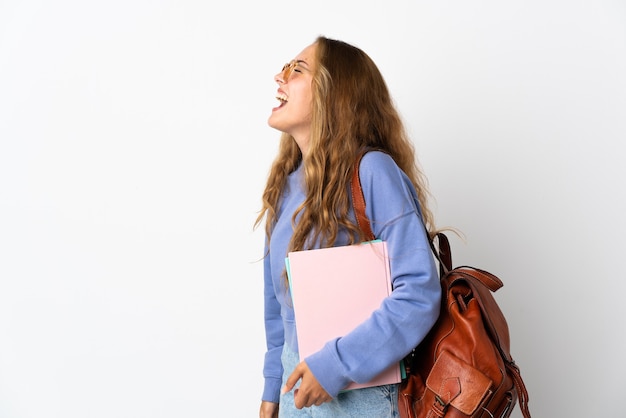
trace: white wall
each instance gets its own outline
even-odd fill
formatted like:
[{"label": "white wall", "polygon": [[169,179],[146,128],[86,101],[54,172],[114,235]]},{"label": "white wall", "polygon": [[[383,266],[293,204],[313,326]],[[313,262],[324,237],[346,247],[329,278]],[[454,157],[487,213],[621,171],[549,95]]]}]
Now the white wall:
[{"label": "white wall", "polygon": [[530,406],[534,417],[618,417],[626,384],[624,280],[619,271],[625,247],[623,146],[626,130],[626,5],[619,1],[405,1],[232,2],[111,0],[106,2],[9,0],[0,2],[0,418],[247,417],[258,415],[264,345],[261,288],[262,231],[252,231],[266,174],[276,149],[278,134],[266,125],[276,90],[271,76],[320,33],[362,46],[380,66],[412,134],[436,198],[439,224],[455,226],[465,233],[465,241],[453,239],[455,264],[471,264],[491,270],[506,282],[496,295],[511,327],[512,349],[530,392]]}]

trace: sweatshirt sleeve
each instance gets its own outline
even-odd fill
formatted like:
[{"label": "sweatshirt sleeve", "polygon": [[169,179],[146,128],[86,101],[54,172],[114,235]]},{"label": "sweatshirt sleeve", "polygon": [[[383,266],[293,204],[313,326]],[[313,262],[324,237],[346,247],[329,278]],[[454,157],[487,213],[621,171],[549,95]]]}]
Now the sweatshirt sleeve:
[{"label": "sweatshirt sleeve", "polygon": [[[266,256],[264,260],[264,314],[267,350],[265,355],[263,373],[265,381],[262,396],[262,400],[278,403],[279,401],[283,370],[281,362],[281,355],[284,342],[284,331],[281,316],[281,307],[275,295],[272,281],[270,257]],[[267,254],[267,246],[264,253]]]},{"label": "sweatshirt sleeve", "polygon": [[352,331],[342,337],[327,342],[323,348],[304,360],[325,390],[334,397],[351,382],[364,383],[407,355],[427,334],[438,317],[441,295],[439,280],[435,263],[421,218],[415,190],[406,176],[388,155],[380,152],[369,152],[362,159],[359,172],[366,203],[366,212],[376,237],[387,242],[393,291],[372,315]]}]

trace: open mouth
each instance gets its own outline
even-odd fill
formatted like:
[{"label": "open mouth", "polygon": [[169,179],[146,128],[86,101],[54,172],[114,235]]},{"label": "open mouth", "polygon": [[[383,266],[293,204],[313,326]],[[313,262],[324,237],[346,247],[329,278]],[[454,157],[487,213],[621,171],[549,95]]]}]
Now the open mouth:
[{"label": "open mouth", "polygon": [[285,105],[288,101],[287,96],[283,94],[280,94],[276,96],[276,99],[280,102],[279,107],[281,107]]}]

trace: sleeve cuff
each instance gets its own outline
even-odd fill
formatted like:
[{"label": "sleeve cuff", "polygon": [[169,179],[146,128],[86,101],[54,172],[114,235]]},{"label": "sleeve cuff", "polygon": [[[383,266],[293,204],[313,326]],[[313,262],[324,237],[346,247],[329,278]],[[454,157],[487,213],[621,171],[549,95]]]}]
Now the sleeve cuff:
[{"label": "sleeve cuff", "polygon": [[280,392],[282,383],[281,379],[271,378],[266,378],[263,392],[262,397],[262,401],[267,401],[275,403],[279,403],[280,396]]}]

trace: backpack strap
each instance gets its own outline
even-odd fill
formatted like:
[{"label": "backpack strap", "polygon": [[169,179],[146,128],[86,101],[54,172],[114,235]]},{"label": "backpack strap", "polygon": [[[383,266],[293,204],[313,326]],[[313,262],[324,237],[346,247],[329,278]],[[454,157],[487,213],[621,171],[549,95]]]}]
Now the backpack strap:
[{"label": "backpack strap", "polygon": [[357,224],[368,240],[373,240],[376,238],[372,231],[370,223],[365,211],[366,205],[360,181],[359,172],[360,162],[363,156],[368,151],[363,151],[359,153],[353,169],[353,174],[351,182],[351,192],[355,215]]},{"label": "backpack strap", "polygon": [[514,361],[505,363],[506,367],[513,379],[515,383],[516,389],[518,396],[520,410],[521,410],[524,418],[531,418],[530,412],[528,406],[529,396],[523,380],[522,381],[521,373],[519,368]]},{"label": "backpack strap", "polygon": [[[453,269],[452,264],[451,251],[449,241],[446,235],[442,232],[437,232],[436,236],[437,240],[437,248],[435,248],[432,238],[430,242],[431,249],[439,262],[439,269],[440,277],[442,277],[446,274]],[[426,231],[428,236],[428,231]]]}]

